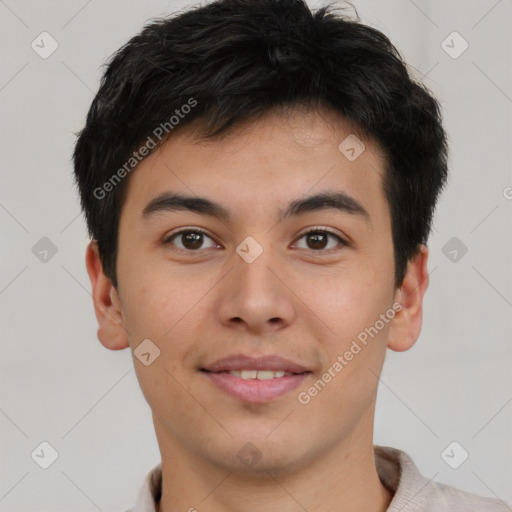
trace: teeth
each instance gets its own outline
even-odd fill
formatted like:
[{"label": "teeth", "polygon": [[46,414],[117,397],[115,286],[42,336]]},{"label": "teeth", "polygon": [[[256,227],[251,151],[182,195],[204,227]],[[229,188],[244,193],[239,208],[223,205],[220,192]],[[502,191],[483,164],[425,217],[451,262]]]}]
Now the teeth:
[{"label": "teeth", "polygon": [[261,370],[233,370],[228,372],[230,374],[243,379],[246,380],[256,379],[261,380],[267,380],[275,378],[279,378],[285,376],[289,376],[293,373],[283,371]]}]

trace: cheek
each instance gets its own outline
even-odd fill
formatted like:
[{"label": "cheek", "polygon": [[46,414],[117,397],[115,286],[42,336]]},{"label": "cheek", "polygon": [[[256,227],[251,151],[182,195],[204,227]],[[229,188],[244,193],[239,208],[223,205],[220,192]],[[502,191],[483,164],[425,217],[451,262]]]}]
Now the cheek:
[{"label": "cheek", "polygon": [[388,291],[381,283],[377,286],[372,286],[372,282],[378,282],[362,269],[352,268],[333,272],[329,275],[310,277],[308,286],[303,288],[302,296],[308,298],[305,302],[311,309],[323,322],[327,326],[332,337],[342,339],[348,335],[353,335],[357,330],[365,327],[370,320],[374,321],[374,317],[378,317],[387,300]]},{"label": "cheek", "polygon": [[167,275],[168,271],[160,264],[142,252],[129,251],[125,250],[124,254],[130,254],[131,258],[125,257],[119,259],[118,266],[119,281],[122,286],[123,304],[126,314],[126,319],[136,332],[142,329],[150,329],[154,332],[159,332],[158,325],[162,331],[163,326],[155,321],[166,317],[172,309],[172,303],[177,300],[176,293],[180,287],[172,285],[172,279]]},{"label": "cheek", "polygon": [[198,336],[198,332],[204,323],[205,307],[209,306],[204,299],[214,282],[204,278],[204,275],[185,279],[176,273],[171,274],[168,270],[153,266],[152,271],[147,270],[141,275],[134,272],[126,274],[130,277],[124,281],[125,293],[123,304],[123,316],[130,338],[132,347],[137,346],[143,339],[150,338],[161,350],[161,359],[166,361],[166,367],[184,358]]},{"label": "cheek", "polygon": [[[163,280],[161,275],[155,272],[154,278],[145,271],[144,280],[137,279],[134,273],[132,279],[124,281],[125,285],[126,299],[123,305],[123,316],[129,335],[137,377],[144,397],[153,410],[165,410],[166,403],[179,404],[188,402],[181,384],[186,381],[183,374],[184,362],[189,359],[197,333],[198,323],[192,305],[198,301],[176,290],[176,286]],[[146,366],[137,356],[136,350],[140,343],[147,338],[156,345],[158,355],[150,365]]]},{"label": "cheek", "polygon": [[[385,355],[390,319],[386,322],[381,320],[381,315],[386,313],[391,307],[390,299],[392,287],[378,279],[372,279],[370,274],[360,275],[346,273],[345,275],[333,275],[323,284],[317,286],[314,293],[309,294],[308,304],[321,320],[322,332],[317,334],[321,340],[326,357],[323,362],[326,368],[336,375],[330,387],[346,386],[355,381],[367,384],[373,390],[375,378],[369,370],[376,374],[379,372]],[[339,356],[343,358],[341,371],[339,366],[333,367]],[[360,393],[354,388],[353,392],[356,396]],[[371,285],[378,282],[378,286]]]}]

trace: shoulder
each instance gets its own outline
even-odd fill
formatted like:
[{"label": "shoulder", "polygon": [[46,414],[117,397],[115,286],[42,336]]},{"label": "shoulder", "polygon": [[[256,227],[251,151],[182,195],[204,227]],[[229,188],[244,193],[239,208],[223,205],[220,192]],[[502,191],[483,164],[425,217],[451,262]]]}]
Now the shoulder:
[{"label": "shoulder", "polygon": [[448,485],[436,482],[432,482],[425,488],[426,500],[429,507],[436,507],[435,510],[443,511],[478,512],[506,512],[512,510],[511,505],[498,499],[484,497],[452,487]]},{"label": "shoulder", "polygon": [[395,494],[386,512],[397,512],[401,511],[416,512],[512,512],[512,506],[502,500],[480,496],[427,478],[422,475],[408,454],[400,450],[390,447],[374,446],[378,473],[383,484]]}]

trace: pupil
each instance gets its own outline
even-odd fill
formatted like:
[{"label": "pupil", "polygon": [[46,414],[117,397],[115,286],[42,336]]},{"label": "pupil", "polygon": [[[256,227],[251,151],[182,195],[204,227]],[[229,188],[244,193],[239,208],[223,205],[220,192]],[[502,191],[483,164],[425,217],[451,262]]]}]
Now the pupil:
[{"label": "pupil", "polygon": [[183,245],[189,249],[196,249],[200,247],[202,243],[202,234],[200,233],[194,232],[190,232],[181,236],[183,236],[182,242],[183,241]]},{"label": "pupil", "polygon": [[[196,249],[201,247],[202,243],[202,234],[195,232],[189,232],[186,234],[182,235],[183,239],[183,245],[189,249]],[[318,232],[316,233],[310,233],[308,236],[308,245],[313,249],[321,249],[325,248],[327,239],[326,234]]]},{"label": "pupil", "polygon": [[[326,245],[326,240],[327,238],[325,234],[321,233],[314,233],[308,235],[308,242],[314,241],[312,242],[314,243],[308,245],[313,249],[321,249],[325,247]],[[312,244],[313,246],[312,248],[311,246]]]}]

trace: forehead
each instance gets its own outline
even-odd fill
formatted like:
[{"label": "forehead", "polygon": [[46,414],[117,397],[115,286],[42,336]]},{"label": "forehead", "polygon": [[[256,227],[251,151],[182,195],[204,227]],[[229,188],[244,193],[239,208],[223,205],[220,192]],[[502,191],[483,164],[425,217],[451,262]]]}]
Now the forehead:
[{"label": "forehead", "polygon": [[375,142],[366,138],[343,118],[332,111],[320,110],[295,109],[285,112],[268,114],[258,120],[245,122],[217,138],[203,139],[193,127],[180,130],[137,166],[130,177],[124,208],[141,212],[149,201],[163,192],[182,192],[203,197],[226,197],[233,207],[256,211],[256,205],[265,205],[267,210],[282,210],[283,206],[309,192],[337,189],[359,199],[373,215],[386,206],[382,188],[385,161],[383,153]]}]

